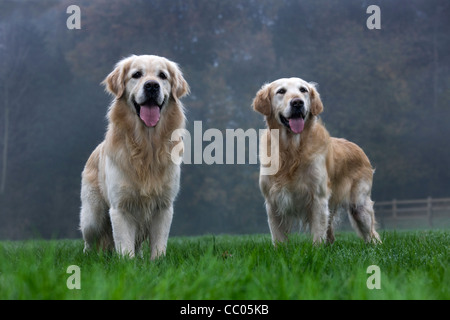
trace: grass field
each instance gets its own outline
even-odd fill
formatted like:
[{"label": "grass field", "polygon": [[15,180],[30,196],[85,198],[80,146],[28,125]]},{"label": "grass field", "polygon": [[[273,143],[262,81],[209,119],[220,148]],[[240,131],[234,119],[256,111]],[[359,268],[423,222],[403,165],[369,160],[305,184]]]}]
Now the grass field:
[{"label": "grass field", "polygon": [[[291,237],[289,243],[276,249],[272,247],[269,235],[179,237],[170,238],[166,257],[153,262],[149,260],[148,245],[144,250],[143,258],[130,259],[121,257],[114,253],[91,253],[86,255],[82,253],[83,244],[81,240],[23,241],[16,242],[0,241],[0,299],[256,299],[450,299],[449,251],[450,235],[448,230],[421,231],[381,232],[383,245],[366,245],[354,233],[340,232],[334,245],[315,247],[307,235],[296,235]],[[380,269],[380,279],[381,289],[368,289],[366,282],[371,275],[366,272],[369,265],[377,265]],[[67,281],[73,273],[67,273],[67,269],[71,264],[79,267],[81,289],[68,290]]]}]

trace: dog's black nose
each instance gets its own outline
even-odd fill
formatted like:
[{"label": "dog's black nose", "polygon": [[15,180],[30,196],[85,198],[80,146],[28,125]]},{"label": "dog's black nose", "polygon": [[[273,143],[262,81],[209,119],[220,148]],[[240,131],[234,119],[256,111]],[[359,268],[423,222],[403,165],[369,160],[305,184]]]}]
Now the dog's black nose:
[{"label": "dog's black nose", "polygon": [[150,80],[144,83],[144,88],[147,92],[152,93],[158,93],[160,88],[160,86],[158,82]]},{"label": "dog's black nose", "polygon": [[291,100],[290,104],[292,108],[297,109],[302,109],[300,108],[304,107],[304,101],[302,99],[298,98],[295,98]]},{"label": "dog's black nose", "polygon": [[295,98],[290,101],[291,109],[291,117],[296,118],[300,117],[305,118],[306,116],[306,109],[303,100],[299,98]]}]

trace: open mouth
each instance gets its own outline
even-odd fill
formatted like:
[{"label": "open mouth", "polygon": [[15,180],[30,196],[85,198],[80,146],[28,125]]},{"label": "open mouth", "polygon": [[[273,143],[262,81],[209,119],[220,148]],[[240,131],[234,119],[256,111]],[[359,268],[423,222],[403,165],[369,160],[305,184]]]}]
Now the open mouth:
[{"label": "open mouth", "polygon": [[164,105],[165,98],[161,104],[159,104],[153,99],[147,99],[144,103],[138,104],[133,98],[133,103],[137,114],[147,127],[154,127],[159,122],[161,110]]},{"label": "open mouth", "polygon": [[300,113],[292,115],[289,119],[285,117],[280,113],[279,115],[281,123],[284,125],[293,132],[299,134],[297,133],[301,133],[304,129],[304,124],[305,124],[304,120],[306,115]]}]

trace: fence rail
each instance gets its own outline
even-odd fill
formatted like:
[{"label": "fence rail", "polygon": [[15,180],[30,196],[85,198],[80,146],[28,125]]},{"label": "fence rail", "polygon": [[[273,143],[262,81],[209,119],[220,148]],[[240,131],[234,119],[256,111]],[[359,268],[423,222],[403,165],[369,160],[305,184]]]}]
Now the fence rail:
[{"label": "fence rail", "polygon": [[425,199],[403,200],[399,200],[393,199],[392,201],[376,202],[374,207],[376,214],[377,221],[380,223],[382,228],[383,228],[388,220],[394,223],[394,227],[397,227],[397,222],[402,220],[423,219],[427,220],[429,227],[433,227],[433,218],[437,213],[442,214],[443,212],[450,215],[450,198],[442,198],[434,199],[430,197]]}]

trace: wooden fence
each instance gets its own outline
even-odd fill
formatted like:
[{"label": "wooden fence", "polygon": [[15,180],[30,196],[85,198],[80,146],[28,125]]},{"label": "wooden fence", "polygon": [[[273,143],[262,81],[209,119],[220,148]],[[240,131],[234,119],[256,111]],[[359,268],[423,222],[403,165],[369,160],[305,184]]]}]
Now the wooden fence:
[{"label": "wooden fence", "polygon": [[444,198],[434,199],[429,197],[425,199],[405,200],[399,200],[393,199],[392,201],[376,202],[374,207],[375,211],[376,219],[382,228],[386,227],[386,223],[393,223],[394,228],[396,228],[399,221],[422,219],[427,222],[429,227],[433,227],[433,218],[437,216],[445,216],[450,219],[450,198]]}]

